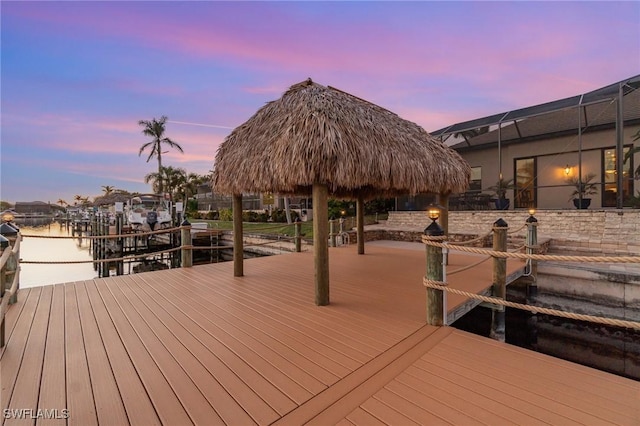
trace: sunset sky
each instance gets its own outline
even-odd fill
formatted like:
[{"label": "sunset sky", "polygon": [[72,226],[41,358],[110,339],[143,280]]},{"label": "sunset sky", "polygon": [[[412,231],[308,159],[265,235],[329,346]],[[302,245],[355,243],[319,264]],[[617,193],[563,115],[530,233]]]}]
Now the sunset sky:
[{"label": "sunset sky", "polygon": [[142,177],[157,169],[157,163],[138,156],[139,146],[148,141],[137,121],[169,116],[166,135],[183,146],[184,155],[172,151],[163,156],[163,163],[205,175],[212,167],[217,148],[231,130],[251,117],[266,102],[279,98],[288,87],[309,77],[320,84],[330,85],[377,104],[432,131],[454,123],[584,93],[640,73],[640,2],[167,2],[135,1],[83,2],[1,2],[1,102],[0,199],[9,202],[37,200],[54,203],[61,198],[72,204],[75,195],[100,196],[104,184],[131,191],[150,192]]}]

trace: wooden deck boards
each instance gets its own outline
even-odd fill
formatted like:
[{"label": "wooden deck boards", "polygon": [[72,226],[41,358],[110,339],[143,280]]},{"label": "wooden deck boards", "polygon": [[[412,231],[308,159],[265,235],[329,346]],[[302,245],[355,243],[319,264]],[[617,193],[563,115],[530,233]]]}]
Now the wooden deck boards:
[{"label": "wooden deck boards", "polygon": [[[425,326],[424,252],[370,246],[365,256],[357,256],[353,247],[330,249],[331,306],[317,307],[313,304],[313,260],[310,252],[246,260],[244,277],[233,278],[231,262],[21,290],[18,302],[7,313],[7,345],[1,352],[2,409],[24,410],[22,421],[3,414],[0,423],[149,425],[218,424],[445,424],[640,423],[640,383],[444,327]],[[473,272],[451,276],[450,286],[481,293],[490,285],[491,263],[487,262]],[[454,269],[478,259],[451,253],[449,268]],[[449,296],[449,311],[466,302],[463,297]],[[38,409],[63,417],[65,408],[70,418],[47,419]],[[523,264],[509,263],[510,273],[515,273]]]}]

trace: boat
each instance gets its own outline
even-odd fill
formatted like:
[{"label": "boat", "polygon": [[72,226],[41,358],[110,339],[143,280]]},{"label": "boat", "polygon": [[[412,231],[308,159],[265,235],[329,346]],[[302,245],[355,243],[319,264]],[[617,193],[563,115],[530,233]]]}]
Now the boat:
[{"label": "boat", "polygon": [[169,228],[172,224],[171,203],[160,195],[152,194],[144,194],[133,197],[128,204],[126,215],[128,224],[135,230],[145,232]]}]

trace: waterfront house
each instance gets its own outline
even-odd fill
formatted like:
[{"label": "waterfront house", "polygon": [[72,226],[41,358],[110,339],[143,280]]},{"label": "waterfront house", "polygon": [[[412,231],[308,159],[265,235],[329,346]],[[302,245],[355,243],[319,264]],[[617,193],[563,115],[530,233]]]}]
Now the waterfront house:
[{"label": "waterfront house", "polygon": [[[640,183],[634,180],[633,172],[640,163],[640,151],[624,162],[625,153],[640,146],[640,140],[633,141],[640,129],[640,74],[590,92],[563,99],[454,124],[432,132],[432,136],[438,138],[456,150],[473,167],[470,185],[466,192],[452,195],[449,200],[451,209],[495,209],[490,200],[497,195],[488,188],[495,186],[500,176],[509,184],[505,195],[511,200],[510,209],[525,209],[533,207],[541,209],[574,209],[571,195],[575,187],[567,181],[581,176],[584,182],[588,175],[595,175],[590,183],[594,183],[595,194],[590,195],[592,208],[619,208],[630,205],[629,197],[638,193]],[[399,210],[422,210],[431,197],[399,197],[397,205]]]}]

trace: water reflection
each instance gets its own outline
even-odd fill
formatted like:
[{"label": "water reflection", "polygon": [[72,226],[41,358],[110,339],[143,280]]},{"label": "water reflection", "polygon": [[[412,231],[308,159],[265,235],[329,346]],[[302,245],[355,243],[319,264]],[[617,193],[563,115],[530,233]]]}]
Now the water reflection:
[{"label": "water reflection", "polygon": [[[92,256],[90,252],[90,240],[81,238],[71,239],[24,237],[21,243],[20,254],[21,259],[25,261],[68,261],[91,260]],[[21,288],[92,279],[97,276],[92,263],[74,264],[37,264],[21,263],[20,284]],[[70,226],[47,219],[39,218],[25,218],[14,220],[23,235],[31,235],[39,237],[48,236],[72,236],[72,230]]]}]

